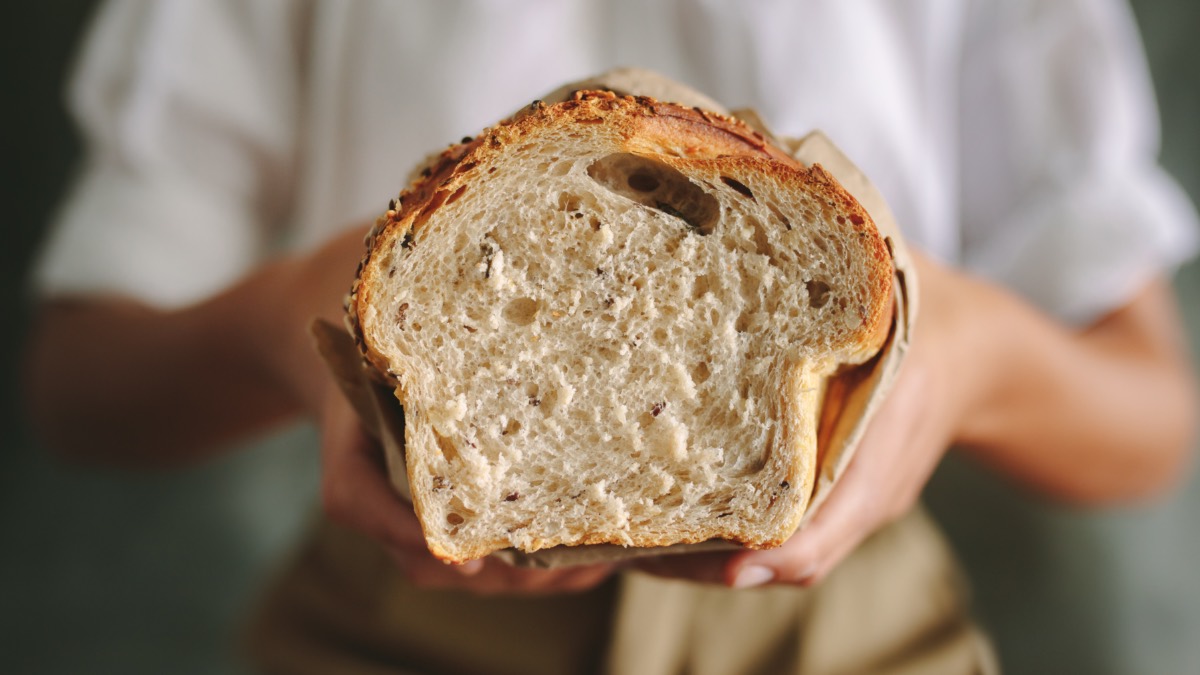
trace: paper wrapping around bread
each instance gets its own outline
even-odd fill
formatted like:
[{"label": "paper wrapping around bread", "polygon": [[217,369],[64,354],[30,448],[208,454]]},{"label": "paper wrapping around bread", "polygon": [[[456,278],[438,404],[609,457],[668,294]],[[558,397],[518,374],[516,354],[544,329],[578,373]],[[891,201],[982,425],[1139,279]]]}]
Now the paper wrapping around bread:
[{"label": "paper wrapping around bread", "polygon": [[[881,194],[841,151],[818,130],[800,139],[775,137],[752,109],[729,111],[707,97],[651,72],[635,69],[623,69],[561,87],[542,99],[549,104],[567,99],[576,91],[584,89],[607,89],[619,94],[643,95],[738,117],[806,165],[821,163],[870,214],[892,253],[895,275],[895,307],[890,334],[878,355],[862,365],[844,368],[828,379],[818,427],[817,472],[810,501],[800,526],[804,526],[826,498],[847,467],[868,424],[898,373],[916,316],[916,277],[897,225]],[[343,328],[319,321],[311,327],[317,348],[360,417],[366,430],[380,442],[386,457],[391,482],[401,497],[411,500],[404,454],[404,414],[392,391],[373,380],[351,336]],[[510,549],[491,554],[513,565],[532,567],[559,567],[658,555],[730,549],[735,545],[719,540],[662,547],[628,548],[612,545],[561,546],[528,553]]]}]

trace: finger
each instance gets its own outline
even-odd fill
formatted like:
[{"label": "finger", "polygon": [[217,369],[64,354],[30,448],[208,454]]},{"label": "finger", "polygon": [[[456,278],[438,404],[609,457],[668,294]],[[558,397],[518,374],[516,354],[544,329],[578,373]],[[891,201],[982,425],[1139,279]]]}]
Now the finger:
[{"label": "finger", "polygon": [[402,548],[390,547],[389,552],[400,568],[410,564],[415,557],[431,557],[433,562],[439,563],[445,569],[462,577],[468,577],[477,575],[485,569],[484,560],[472,560],[461,563],[448,562],[437,559],[427,550],[419,550],[412,548]]},{"label": "finger", "polygon": [[878,505],[873,494],[876,484],[866,472],[852,463],[837,487],[807,525],[778,548],[744,553],[735,557],[726,568],[725,582],[736,588],[746,588],[773,582],[809,585],[818,581],[857,546],[874,527],[874,514]]},{"label": "finger", "polygon": [[826,511],[826,516],[822,519],[815,518],[810,525],[776,549],[749,552],[737,555],[724,569],[723,582],[735,588],[748,588],[774,582],[807,585],[815,582],[819,574],[854,547],[853,537],[845,537],[846,519],[836,511]]},{"label": "finger", "polygon": [[745,554],[730,562],[726,582],[736,587],[749,587],[773,581],[810,585],[822,579],[869,535],[909,510],[914,503],[945,446],[944,440],[934,434],[935,425],[919,426],[921,394],[927,385],[928,375],[922,368],[908,367],[866,431],[853,460],[825,503],[818,510],[809,524],[778,549]]},{"label": "finger", "polygon": [[516,573],[524,577],[524,583],[527,589],[533,592],[548,593],[568,593],[585,591],[594,587],[613,574],[614,566],[605,564],[579,566],[553,570],[515,570]]},{"label": "finger", "polygon": [[613,568],[607,566],[590,566],[582,568],[554,569],[550,570],[515,568],[494,558],[481,561],[483,567],[475,576],[465,577],[429,556],[413,554],[405,557],[400,567],[412,584],[424,589],[459,589],[482,595],[542,595],[556,593],[580,592],[594,587],[610,575]]},{"label": "finger", "polygon": [[410,583],[419,588],[430,590],[443,589],[460,589],[482,594],[489,594],[497,592],[506,586],[490,566],[488,561],[478,560],[468,563],[473,571],[469,574],[463,574],[459,566],[445,563],[422,551],[405,551],[399,557],[398,566]]},{"label": "finger", "polygon": [[462,576],[473,576],[479,574],[485,569],[485,560],[477,559],[471,560],[461,564],[450,566],[453,570]]},{"label": "finger", "polygon": [[719,553],[690,553],[655,556],[637,560],[632,564],[633,568],[659,577],[688,580],[697,582],[721,584],[726,583],[726,568],[732,557],[732,553],[723,552]]},{"label": "finger", "polygon": [[423,535],[411,506],[400,499],[387,481],[379,460],[379,449],[364,433],[354,412],[339,393],[327,400],[322,428],[322,460],[323,464],[322,495],[326,511],[334,520],[365,533],[390,547],[425,550],[426,546]]}]

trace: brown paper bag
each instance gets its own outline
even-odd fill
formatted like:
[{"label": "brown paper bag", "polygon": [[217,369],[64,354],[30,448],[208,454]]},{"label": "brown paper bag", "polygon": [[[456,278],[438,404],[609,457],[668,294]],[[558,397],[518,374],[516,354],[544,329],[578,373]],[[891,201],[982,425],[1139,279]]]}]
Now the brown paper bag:
[{"label": "brown paper bag", "polygon": [[[826,136],[817,130],[798,140],[774,136],[754,111],[746,109],[732,113],[807,165],[820,163],[865,207],[886,239],[894,259],[896,304],[890,336],[878,356],[863,365],[842,369],[827,381],[818,430],[818,468],[812,496],[801,529],[826,499],[849,464],[864,432],[895,378],[908,346],[917,311],[917,278],[893,215],[877,189]],[[392,484],[402,497],[412,500],[404,457],[404,414],[393,393],[373,380],[347,330],[324,321],[315,321],[311,328],[317,349],[369,432],[383,447]],[[662,547],[626,548],[615,545],[562,546],[530,553],[509,549],[492,555],[516,566],[551,568],[650,556],[737,548],[728,542],[718,540]],[[623,69],[561,87],[542,99],[548,103],[563,101],[580,89],[608,89],[620,94],[645,95],[730,115],[726,109],[701,94],[652,72],[635,69]]]}]

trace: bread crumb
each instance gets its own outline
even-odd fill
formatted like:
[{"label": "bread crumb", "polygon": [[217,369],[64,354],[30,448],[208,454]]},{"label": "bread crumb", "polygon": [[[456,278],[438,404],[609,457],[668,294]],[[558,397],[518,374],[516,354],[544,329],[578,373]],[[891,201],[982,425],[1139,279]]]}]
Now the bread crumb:
[{"label": "bread crumb", "polygon": [[487,280],[489,285],[497,289],[502,289],[510,282],[505,274],[505,259],[503,250],[497,248],[491,259],[490,266],[490,275]]},{"label": "bread crumb", "polygon": [[628,408],[622,404],[618,403],[612,406],[612,410],[614,418],[620,425],[625,425],[628,421],[627,412],[628,414]]},{"label": "bread crumb", "polygon": [[610,246],[614,241],[614,235],[611,229],[607,224],[604,224],[599,227],[598,233],[600,238],[600,246],[605,247]]},{"label": "bread crumb", "polygon": [[672,363],[670,366],[671,375],[674,381],[676,394],[680,397],[686,400],[695,400],[697,396],[697,392],[693,382],[686,368],[680,363]]},{"label": "bread crumb", "polygon": [[558,398],[557,407],[563,409],[569,407],[574,398],[577,389],[572,385],[564,381],[560,383],[558,390]]},{"label": "bread crumb", "polygon": [[692,237],[688,237],[683,240],[675,251],[675,257],[682,262],[691,262],[695,257],[697,250],[698,243],[696,238]]},{"label": "bread crumb", "polygon": [[657,493],[653,496],[660,497],[669,493],[676,484],[676,478],[672,475],[662,470],[661,468],[655,466],[651,468],[651,474],[656,482]]},{"label": "bread crumb", "polygon": [[640,312],[647,321],[652,321],[658,318],[660,314],[652,295],[647,293],[638,295],[638,301],[640,308]]},{"label": "bread crumb", "polygon": [[658,455],[680,462],[687,459],[688,427],[682,423],[670,413],[662,413],[648,428],[648,440],[651,450]]},{"label": "bread crumb", "polygon": [[456,397],[439,405],[431,406],[427,414],[436,431],[443,436],[450,436],[458,430],[458,422],[462,421],[466,415],[467,407],[465,394],[459,393]]}]

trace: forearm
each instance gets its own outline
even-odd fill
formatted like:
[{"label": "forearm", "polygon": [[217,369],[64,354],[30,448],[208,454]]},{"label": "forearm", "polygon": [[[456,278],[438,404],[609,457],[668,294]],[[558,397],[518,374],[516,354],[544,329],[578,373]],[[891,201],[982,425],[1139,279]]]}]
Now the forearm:
[{"label": "forearm", "polygon": [[34,428],[46,445],[63,455],[84,461],[151,466],[178,464],[212,454],[229,443],[316,409],[326,375],[309,343],[305,327],[313,315],[336,319],[362,249],[362,231],[357,229],[334,240],[312,255],[272,262],[217,296],[193,306],[169,311],[151,309],[128,300],[92,298],[49,303],[40,313],[29,340],[26,367],[26,398]]},{"label": "forearm", "polygon": [[977,385],[955,440],[983,462],[1053,497],[1075,502],[1094,503],[1135,498],[1161,490],[1177,476],[1188,456],[1195,428],[1196,398],[1169,286],[1157,281],[1127,307],[1085,331],[1073,332],[1006,292],[959,276],[955,293],[967,284],[970,301],[985,305],[969,315],[985,318],[961,329],[971,336],[961,344],[971,352],[959,355],[963,362],[971,363]]},{"label": "forearm", "polygon": [[27,366],[27,398],[35,430],[48,446],[72,458],[128,464],[163,465],[189,460],[238,437],[250,434],[293,416],[300,407],[283,392],[260,360],[260,341],[270,326],[270,287],[280,272],[272,265],[211,300],[177,311],[155,310],[125,299],[56,300],[41,309],[30,337]]}]

